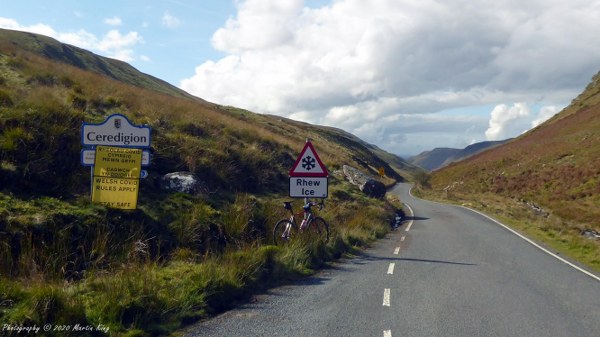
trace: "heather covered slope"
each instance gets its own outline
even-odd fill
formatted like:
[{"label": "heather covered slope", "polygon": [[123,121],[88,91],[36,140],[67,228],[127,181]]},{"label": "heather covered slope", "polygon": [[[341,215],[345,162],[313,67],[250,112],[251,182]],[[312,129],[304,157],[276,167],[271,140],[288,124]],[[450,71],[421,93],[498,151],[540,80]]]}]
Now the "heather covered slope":
[{"label": "heather covered slope", "polygon": [[587,260],[598,268],[600,264],[599,244],[597,240],[579,240],[581,230],[600,230],[600,75],[596,75],[586,89],[567,108],[545,123],[512,141],[463,161],[452,164],[434,173],[430,181],[432,189],[424,192],[452,200],[468,203],[509,218],[513,218],[515,222],[530,224],[532,231],[538,231],[537,236],[566,245],[565,249],[581,250],[578,254],[589,256]]}]

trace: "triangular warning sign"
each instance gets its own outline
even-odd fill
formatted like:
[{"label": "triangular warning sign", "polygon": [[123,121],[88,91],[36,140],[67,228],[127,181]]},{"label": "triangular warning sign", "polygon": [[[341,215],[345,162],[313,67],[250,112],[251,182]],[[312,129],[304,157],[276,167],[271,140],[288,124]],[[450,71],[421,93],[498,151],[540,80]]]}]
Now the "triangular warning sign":
[{"label": "triangular warning sign", "polygon": [[325,166],[320,159],[318,155],[311,142],[306,142],[305,146],[297,159],[293,167],[289,172],[289,177],[328,177],[328,172]]}]

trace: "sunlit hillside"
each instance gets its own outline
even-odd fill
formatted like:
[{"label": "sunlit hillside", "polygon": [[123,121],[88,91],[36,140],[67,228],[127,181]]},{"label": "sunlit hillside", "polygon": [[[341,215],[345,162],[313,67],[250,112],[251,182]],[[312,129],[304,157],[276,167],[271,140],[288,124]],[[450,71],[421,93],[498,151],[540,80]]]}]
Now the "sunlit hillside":
[{"label": "sunlit hillside", "polygon": [[520,137],[504,145],[485,152],[467,160],[453,164],[434,173],[431,177],[431,190],[423,189],[424,193],[471,205],[491,213],[510,219],[524,230],[564,251],[570,251],[572,256],[582,257],[596,268],[600,268],[600,241],[583,238],[582,233],[587,230],[600,231],[600,74],[596,74],[585,90],[565,109],[550,120]]},{"label": "sunlit hillside", "polygon": [[[205,102],[127,65],[38,35],[0,30],[0,257],[0,322],[21,325],[74,322],[109,326],[112,335],[165,335],[181,326],[228,308],[255,291],[310,273],[328,261],[386,234],[395,201],[368,198],[339,173],[342,165],[352,165],[374,176],[383,167],[382,182],[389,185],[404,179],[414,168],[403,160],[336,128],[322,127]],[[148,125],[152,130],[151,159],[147,178],[141,180],[138,207],[133,212],[110,209],[90,202],[90,169],[81,165],[81,123],[100,123],[115,112],[124,115],[137,125]],[[283,248],[272,246],[272,230],[276,221],[287,215],[281,201],[290,200],[288,172],[309,137],[329,171],[329,198],[320,214],[329,221],[332,236],[328,242],[301,240]],[[161,180],[165,174],[184,170],[198,178],[200,187],[192,194],[164,190]],[[300,211],[300,200],[295,201],[295,210]]]}]

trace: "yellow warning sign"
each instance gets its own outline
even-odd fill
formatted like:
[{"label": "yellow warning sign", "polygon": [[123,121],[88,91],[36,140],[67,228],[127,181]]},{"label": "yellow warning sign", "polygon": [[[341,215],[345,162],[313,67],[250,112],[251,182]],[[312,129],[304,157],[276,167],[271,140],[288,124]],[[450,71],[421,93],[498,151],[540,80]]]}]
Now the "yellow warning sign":
[{"label": "yellow warning sign", "polygon": [[128,209],[136,209],[139,189],[139,180],[141,171],[142,149],[125,148],[102,146],[97,146],[96,149],[92,187],[92,202],[99,203],[111,208]]}]

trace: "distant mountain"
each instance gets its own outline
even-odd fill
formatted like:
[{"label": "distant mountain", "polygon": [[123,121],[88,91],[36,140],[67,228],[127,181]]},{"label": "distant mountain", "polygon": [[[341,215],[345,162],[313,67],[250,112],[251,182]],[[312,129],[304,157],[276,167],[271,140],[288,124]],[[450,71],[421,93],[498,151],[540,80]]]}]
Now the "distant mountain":
[{"label": "distant mountain", "polygon": [[463,149],[447,148],[436,148],[430,151],[425,151],[418,155],[413,157],[408,160],[411,164],[415,165],[430,171],[436,170],[455,162],[466,159],[474,155],[486,150],[505,143],[511,139],[500,141],[489,141],[481,142],[470,145]]}]

